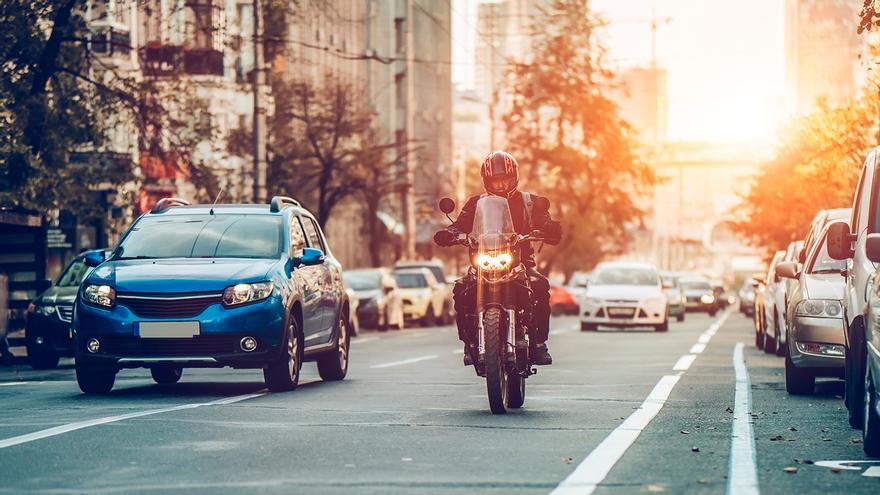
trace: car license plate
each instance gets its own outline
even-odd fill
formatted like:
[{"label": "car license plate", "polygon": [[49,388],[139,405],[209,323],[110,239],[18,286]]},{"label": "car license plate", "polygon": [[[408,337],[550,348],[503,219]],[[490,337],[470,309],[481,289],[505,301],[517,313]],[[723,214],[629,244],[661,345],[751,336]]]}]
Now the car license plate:
[{"label": "car license plate", "polygon": [[185,321],[181,322],[141,322],[137,325],[140,338],[191,338],[200,334],[200,326],[198,321]]},{"label": "car license plate", "polygon": [[632,317],[634,313],[634,309],[630,308],[609,308],[608,311],[609,316],[622,317]]}]

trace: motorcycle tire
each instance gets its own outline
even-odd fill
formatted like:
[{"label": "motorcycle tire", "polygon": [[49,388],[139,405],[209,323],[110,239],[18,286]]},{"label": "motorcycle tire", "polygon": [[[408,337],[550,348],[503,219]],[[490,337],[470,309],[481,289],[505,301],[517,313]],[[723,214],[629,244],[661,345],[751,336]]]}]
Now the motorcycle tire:
[{"label": "motorcycle tire", "polygon": [[502,311],[495,306],[485,311],[483,320],[485,339],[485,364],[487,392],[490,408],[493,414],[505,414],[509,406],[509,390],[508,375],[506,363],[504,331],[502,327]]}]

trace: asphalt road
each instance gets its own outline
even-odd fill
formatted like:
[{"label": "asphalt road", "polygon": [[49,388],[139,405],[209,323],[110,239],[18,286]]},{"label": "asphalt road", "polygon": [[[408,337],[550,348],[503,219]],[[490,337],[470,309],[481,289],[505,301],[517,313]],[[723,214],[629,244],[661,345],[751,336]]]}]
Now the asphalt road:
[{"label": "asphalt road", "polygon": [[[550,345],[556,362],[528,380],[526,406],[503,417],[489,414],[484,383],[461,364],[460,346],[452,327],[363,334],[354,340],[350,373],[344,382],[322,383],[312,363],[305,366],[305,384],[291,393],[267,394],[258,371],[186,370],[181,384],[158,387],[143,370],[122,371],[113,392],[104,398],[80,395],[69,360],[59,370],[36,372],[25,366],[0,367],[0,493],[158,493],[433,494],[734,493],[879,493],[880,461],[866,464],[828,464],[841,461],[865,461],[857,432],[847,426],[840,381],[821,382],[814,397],[788,397],[782,379],[782,360],[754,350],[751,322],[737,313],[712,318],[690,314],[684,323],[673,323],[667,334],[636,330],[581,333],[574,318],[555,318]],[[741,341],[744,366],[735,371],[735,349]]]}]

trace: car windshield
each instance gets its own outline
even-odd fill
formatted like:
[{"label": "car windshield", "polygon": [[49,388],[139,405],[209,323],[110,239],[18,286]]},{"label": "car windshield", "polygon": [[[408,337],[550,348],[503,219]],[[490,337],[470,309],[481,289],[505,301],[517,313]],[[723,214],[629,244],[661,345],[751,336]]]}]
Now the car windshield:
[{"label": "car windshield", "polygon": [[658,285],[658,276],[655,270],[647,268],[611,267],[606,267],[598,270],[592,282],[595,285]]},{"label": "car windshield", "polygon": [[567,285],[570,287],[583,287],[587,285],[589,281],[589,274],[573,274],[569,281]]},{"label": "car windshield", "polygon": [[400,288],[427,288],[428,286],[426,277],[422,274],[416,273],[396,273],[395,278]]},{"label": "car windshield", "polygon": [[262,259],[279,257],[282,246],[281,217],[264,215],[175,215],[144,218],[136,223],[117,249],[114,259],[164,258],[247,258]]},{"label": "car windshield", "polygon": [[347,286],[356,291],[377,290],[380,286],[380,273],[377,271],[369,271],[365,272],[343,272],[343,280]]},{"label": "car windshield", "polygon": [[709,281],[694,280],[681,280],[681,285],[684,290],[692,290],[690,291],[703,290],[709,291],[712,290]]},{"label": "car windshield", "polygon": [[818,251],[808,273],[812,274],[835,273],[839,273],[846,268],[846,260],[834,260],[828,255],[826,243],[824,237],[818,247]]},{"label": "car windshield", "polygon": [[56,283],[57,287],[78,287],[90,269],[84,262],[82,258],[76,258],[67,268],[58,279]]},{"label": "car windshield", "polygon": [[445,281],[446,277],[444,276],[443,271],[441,267],[436,265],[427,265],[423,266],[413,265],[403,265],[402,268],[423,268],[427,269],[431,271],[437,281]]}]

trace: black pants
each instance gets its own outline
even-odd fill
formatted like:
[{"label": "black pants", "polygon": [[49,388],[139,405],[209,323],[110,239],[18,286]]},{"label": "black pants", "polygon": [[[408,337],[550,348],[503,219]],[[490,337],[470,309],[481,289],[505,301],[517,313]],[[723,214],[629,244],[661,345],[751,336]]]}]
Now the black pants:
[{"label": "black pants", "polygon": [[[457,280],[453,289],[454,301],[459,337],[464,343],[475,343],[475,322],[472,317],[474,316],[476,304],[476,281],[472,278],[465,277]],[[534,321],[536,329],[535,335],[531,335],[533,342],[537,344],[546,342],[549,335],[551,310],[550,305],[550,287],[548,279],[535,270],[529,269],[530,285],[534,298]]]}]

